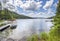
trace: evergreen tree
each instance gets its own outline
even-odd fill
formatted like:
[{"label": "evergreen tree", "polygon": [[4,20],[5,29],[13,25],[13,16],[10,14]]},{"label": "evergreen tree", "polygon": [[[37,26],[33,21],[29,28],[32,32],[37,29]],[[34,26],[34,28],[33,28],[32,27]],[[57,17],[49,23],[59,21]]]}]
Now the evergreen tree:
[{"label": "evergreen tree", "polygon": [[49,37],[53,39],[50,41],[60,41],[60,0],[59,1],[57,8],[56,16],[52,19],[54,19],[54,25],[51,30],[50,32],[50,36],[52,37]]}]

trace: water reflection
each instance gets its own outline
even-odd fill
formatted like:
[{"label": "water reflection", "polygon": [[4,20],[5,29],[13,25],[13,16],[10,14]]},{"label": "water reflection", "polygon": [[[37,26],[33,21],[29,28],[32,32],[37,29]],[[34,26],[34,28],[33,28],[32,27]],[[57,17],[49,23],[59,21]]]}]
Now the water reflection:
[{"label": "water reflection", "polygon": [[7,29],[2,32],[0,32],[0,37],[5,37],[6,39],[9,35],[10,34],[12,33],[12,29],[7,28]]},{"label": "water reflection", "polygon": [[13,30],[12,34],[9,35],[10,38],[16,39],[20,39],[24,37],[26,37],[30,35],[35,33],[39,34],[39,33],[44,31],[45,32],[49,32],[50,28],[53,24],[52,25],[51,19],[18,19],[16,20],[17,24],[16,22],[17,26],[17,28]]}]

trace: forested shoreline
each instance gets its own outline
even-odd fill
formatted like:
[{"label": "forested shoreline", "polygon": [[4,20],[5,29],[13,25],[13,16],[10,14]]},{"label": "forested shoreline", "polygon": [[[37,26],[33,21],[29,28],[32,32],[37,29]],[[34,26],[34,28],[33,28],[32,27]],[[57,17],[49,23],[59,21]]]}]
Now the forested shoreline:
[{"label": "forested shoreline", "polygon": [[25,19],[32,18],[27,16],[17,14],[17,13],[10,11],[6,9],[3,10],[0,10],[0,20],[4,20],[2,19],[6,20],[10,19],[10,20],[14,19],[12,20],[17,19]]}]

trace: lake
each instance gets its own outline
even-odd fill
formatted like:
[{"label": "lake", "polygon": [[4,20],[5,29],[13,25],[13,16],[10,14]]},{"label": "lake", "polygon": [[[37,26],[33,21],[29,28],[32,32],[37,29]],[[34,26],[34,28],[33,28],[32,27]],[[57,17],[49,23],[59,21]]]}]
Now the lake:
[{"label": "lake", "polygon": [[53,19],[17,19],[16,21],[17,27],[18,28],[14,29],[12,33],[9,37],[16,39],[18,39],[22,38],[26,36],[28,36],[35,33],[39,34],[41,32],[47,32],[48,33],[50,29],[51,26],[53,25],[51,21]]},{"label": "lake", "polygon": [[51,21],[53,19],[18,19],[16,20],[17,28],[13,30],[11,34],[10,33],[9,38],[18,39],[23,39],[21,38],[26,37],[33,34],[38,34],[42,32],[47,32],[48,33],[50,29],[51,25],[52,27],[53,25]]}]

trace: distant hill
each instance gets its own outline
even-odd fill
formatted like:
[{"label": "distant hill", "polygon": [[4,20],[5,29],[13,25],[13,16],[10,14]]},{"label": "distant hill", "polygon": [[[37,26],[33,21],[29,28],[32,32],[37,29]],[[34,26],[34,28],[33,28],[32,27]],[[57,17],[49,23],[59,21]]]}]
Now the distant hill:
[{"label": "distant hill", "polygon": [[33,19],[52,19],[54,16],[50,17],[45,18],[47,17],[33,17]]},{"label": "distant hill", "polygon": [[48,19],[53,19],[54,17],[55,16],[47,18]]},{"label": "distant hill", "polygon": [[6,9],[2,10],[0,10],[0,20],[5,19],[5,20],[10,19],[30,19],[32,18],[24,15],[20,15],[14,12],[10,11]]}]

